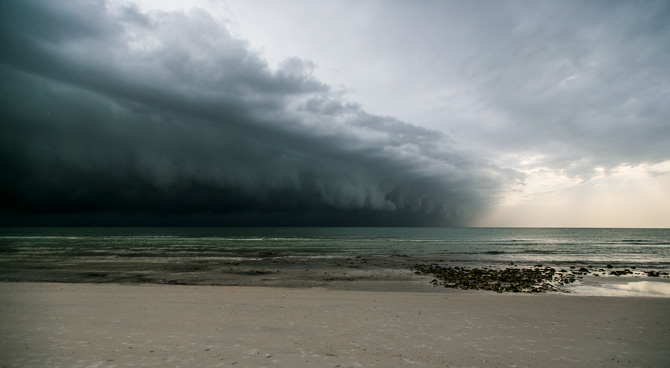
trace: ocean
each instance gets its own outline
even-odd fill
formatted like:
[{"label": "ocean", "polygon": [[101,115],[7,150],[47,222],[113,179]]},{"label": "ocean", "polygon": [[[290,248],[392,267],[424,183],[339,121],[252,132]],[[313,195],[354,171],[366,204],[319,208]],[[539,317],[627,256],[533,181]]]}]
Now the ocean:
[{"label": "ocean", "polygon": [[312,270],[345,267],[352,269],[409,268],[414,264],[438,263],[471,267],[504,267],[510,265],[525,267],[540,265],[562,268],[625,269],[665,272],[670,271],[670,229],[504,228],[342,228],[335,227],[313,228],[198,228],[52,228],[0,228],[0,281],[127,282],[219,283],[230,284],[232,279],[221,275],[265,275],[285,270],[306,268]]}]

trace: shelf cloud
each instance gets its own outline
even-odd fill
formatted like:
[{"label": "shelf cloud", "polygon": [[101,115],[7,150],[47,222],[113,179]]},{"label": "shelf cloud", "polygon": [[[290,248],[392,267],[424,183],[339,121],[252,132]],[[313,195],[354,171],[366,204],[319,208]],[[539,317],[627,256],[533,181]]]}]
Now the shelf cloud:
[{"label": "shelf cloud", "polygon": [[0,5],[0,201],[0,219],[4,224],[237,225],[467,225],[499,199],[501,191],[523,178],[517,171],[500,168],[481,155],[456,149],[447,135],[390,117],[368,113],[357,103],[348,101],[314,76],[314,62],[296,57],[286,59],[279,67],[272,67],[244,41],[231,35],[226,25],[197,7],[187,12],[144,12],[133,6],[111,6],[104,2],[78,1],[59,2],[7,1]]}]

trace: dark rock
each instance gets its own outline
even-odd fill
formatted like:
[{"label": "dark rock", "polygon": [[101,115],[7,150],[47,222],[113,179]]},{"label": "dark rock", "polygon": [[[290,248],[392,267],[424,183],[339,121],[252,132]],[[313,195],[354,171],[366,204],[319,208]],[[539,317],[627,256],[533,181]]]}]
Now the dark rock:
[{"label": "dark rock", "polygon": [[86,274],[86,276],[90,277],[94,277],[98,278],[102,277],[106,277],[107,275],[106,273],[102,273],[91,272]]},{"label": "dark rock", "polygon": [[627,269],[623,269],[625,270],[617,271],[612,271],[611,270],[610,275],[618,276],[622,276],[630,274],[633,272]]},{"label": "dark rock", "polygon": [[422,265],[418,264],[413,267],[419,274],[429,274],[435,277],[431,282],[434,286],[440,284],[448,288],[457,288],[467,290],[489,290],[499,292],[523,292],[534,293],[559,290],[551,282],[561,282],[564,276],[556,275],[555,269],[547,267],[543,269],[531,268],[510,268],[501,269],[477,268],[469,269],[461,267],[442,267],[435,265]]}]

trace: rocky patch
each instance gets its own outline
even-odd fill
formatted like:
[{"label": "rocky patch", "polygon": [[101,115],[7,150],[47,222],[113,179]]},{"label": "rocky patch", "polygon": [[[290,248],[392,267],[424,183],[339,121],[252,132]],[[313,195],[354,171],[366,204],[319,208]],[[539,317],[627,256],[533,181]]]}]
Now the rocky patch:
[{"label": "rocky patch", "polygon": [[668,277],[668,272],[648,271],[635,272],[630,269],[613,270],[611,265],[607,265],[609,272],[604,269],[594,269],[583,267],[578,268],[573,266],[568,270],[536,265],[532,267],[519,267],[515,266],[504,268],[474,268],[442,266],[435,264],[415,264],[413,268],[416,274],[431,275],[435,278],[431,281],[432,285],[467,290],[487,290],[499,292],[524,292],[528,293],[565,292],[561,287],[572,283],[586,275],[601,276],[628,276],[639,277],[643,276],[652,277]]},{"label": "rocky patch", "polygon": [[444,267],[436,265],[422,265],[418,264],[413,267],[418,274],[430,274],[436,278],[431,281],[435,285],[441,285],[448,288],[455,288],[467,290],[489,290],[499,292],[521,292],[536,293],[561,290],[555,285],[571,283],[575,281],[574,275],[557,272],[554,268],[537,266],[532,268],[524,268],[510,267],[502,269],[485,268]]}]

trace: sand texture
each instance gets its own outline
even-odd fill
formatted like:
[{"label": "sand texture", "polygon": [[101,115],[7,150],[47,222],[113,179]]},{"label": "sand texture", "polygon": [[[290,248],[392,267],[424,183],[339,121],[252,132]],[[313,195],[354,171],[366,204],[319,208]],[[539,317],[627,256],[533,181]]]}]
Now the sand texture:
[{"label": "sand texture", "polygon": [[461,291],[439,292],[392,292],[352,291],[299,288],[155,285],[0,283],[0,367],[409,367],[670,367],[670,298],[623,298],[558,295],[527,295]]}]

